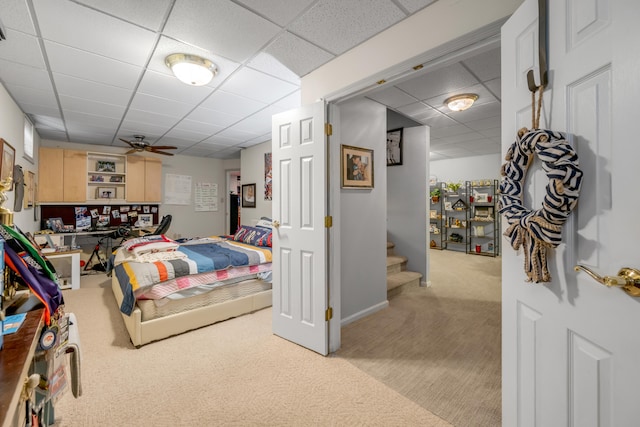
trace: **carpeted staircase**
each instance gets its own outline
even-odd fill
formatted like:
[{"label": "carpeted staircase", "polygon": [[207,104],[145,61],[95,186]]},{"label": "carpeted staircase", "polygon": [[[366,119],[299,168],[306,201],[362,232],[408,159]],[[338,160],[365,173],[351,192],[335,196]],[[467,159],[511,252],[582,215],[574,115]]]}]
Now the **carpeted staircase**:
[{"label": "carpeted staircase", "polygon": [[389,298],[402,293],[404,289],[412,288],[420,286],[420,281],[422,277],[421,273],[406,271],[407,263],[407,257],[403,256],[395,255],[394,249],[395,245],[391,242],[387,241],[387,294]]}]

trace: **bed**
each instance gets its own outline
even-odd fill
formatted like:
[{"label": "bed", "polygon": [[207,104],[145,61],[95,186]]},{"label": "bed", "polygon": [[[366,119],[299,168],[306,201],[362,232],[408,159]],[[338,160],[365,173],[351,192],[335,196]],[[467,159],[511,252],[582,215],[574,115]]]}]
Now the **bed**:
[{"label": "bed", "polygon": [[149,236],[127,241],[116,251],[112,260],[112,289],[131,341],[136,348],[148,343],[265,308],[271,305],[271,228],[242,226],[235,235],[226,237],[213,237],[177,242],[162,236]]}]

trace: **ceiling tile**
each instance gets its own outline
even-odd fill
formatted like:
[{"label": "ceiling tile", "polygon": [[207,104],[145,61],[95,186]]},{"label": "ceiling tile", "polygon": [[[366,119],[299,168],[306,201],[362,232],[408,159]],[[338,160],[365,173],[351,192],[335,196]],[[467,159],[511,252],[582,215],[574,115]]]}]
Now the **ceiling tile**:
[{"label": "ceiling tile", "polygon": [[207,1],[191,0],[177,0],[163,32],[168,36],[199,47],[237,62],[244,62],[259,51],[265,44],[265,40],[271,40],[282,29],[276,25],[230,1],[224,0],[211,0]]},{"label": "ceiling tile", "polygon": [[338,55],[343,53],[355,45],[359,44],[405,18],[406,16],[394,3],[387,0],[370,0],[366,2],[367,13],[363,13],[361,2],[338,0],[321,0],[292,24],[289,28],[291,32],[332,53]]},{"label": "ceiling tile", "polygon": [[192,141],[192,143],[196,143],[206,139],[211,135],[208,133],[204,133],[197,132],[191,129],[175,127],[168,132],[163,136],[163,144],[169,139],[173,138],[180,139],[186,141]]},{"label": "ceiling tile", "polygon": [[175,101],[170,99],[157,97],[138,92],[135,96],[131,103],[130,108],[143,111],[160,114],[164,116],[177,117],[181,118],[188,114],[193,108],[191,104]]},{"label": "ceiling tile", "polygon": [[0,67],[2,70],[2,82],[7,86],[15,85],[27,87],[53,93],[53,88],[47,72],[45,69],[36,68],[0,59]]},{"label": "ceiling tile", "polygon": [[397,0],[401,5],[411,13],[414,13],[435,2],[435,0]]},{"label": "ceiling tile", "polygon": [[36,35],[35,28],[25,0],[2,0],[2,22],[7,29],[14,29],[32,35]]},{"label": "ceiling tile", "polygon": [[462,61],[482,82],[498,78],[501,76],[501,57],[500,48],[496,48]]},{"label": "ceiling tile", "polygon": [[[75,3],[68,1],[33,0],[34,7],[38,16],[38,23],[43,39],[47,40],[138,66],[143,66],[149,58],[157,38],[155,33]],[[135,39],[135,43],[130,42]]]},{"label": "ceiling tile", "polygon": [[107,1],[101,0],[76,0],[77,2],[105,12],[109,14],[155,31],[159,30],[164,18],[165,14],[167,14],[172,2],[171,0],[138,0],[134,1],[126,0],[111,0]]},{"label": "ceiling tile", "polygon": [[37,37],[10,29],[6,29],[6,40],[3,40],[0,51],[0,59],[4,59],[8,61],[17,63],[41,69],[45,69],[45,64]]},{"label": "ceiling tile", "polygon": [[439,127],[431,130],[431,136],[434,138],[443,138],[474,132],[466,126],[461,124],[455,124],[455,125],[443,127]]},{"label": "ceiling tile", "polygon": [[[265,50],[264,53],[273,57],[276,62],[280,63],[284,67],[296,75],[301,77],[329,61],[336,56],[304,40],[296,35],[289,32],[285,32],[277,37]],[[301,83],[295,81],[293,83],[298,85]]]},{"label": "ceiling tile", "polygon": [[201,107],[198,107],[193,111],[185,118],[191,120],[210,124],[223,127],[227,127],[237,122],[242,119],[242,116],[228,114],[224,112],[218,111],[213,110]]},{"label": "ceiling tile", "polygon": [[486,118],[495,117],[500,121],[501,107],[499,102],[494,101],[489,103],[477,105],[474,104],[472,107],[466,110],[457,112],[450,112],[448,115],[461,123],[465,123]]},{"label": "ceiling tile", "polygon": [[27,86],[7,85],[7,88],[10,92],[18,104],[23,104],[38,105],[57,110],[58,106],[57,101],[52,90],[44,90],[34,89]]},{"label": "ceiling tile", "polygon": [[396,85],[405,92],[410,93],[418,99],[427,99],[447,93],[454,92],[462,88],[475,85],[479,82],[463,67],[458,63],[443,68],[427,72],[416,78]]},{"label": "ceiling tile", "polygon": [[130,100],[131,96],[131,91],[121,88],[107,85],[67,75],[54,73],[54,80],[59,94],[61,95],[79,98],[90,99],[98,102],[116,105],[126,106]]},{"label": "ceiling tile", "polygon": [[283,111],[286,111],[292,109],[301,107],[301,91],[299,90],[281,99],[273,104],[276,107],[282,108]]},{"label": "ceiling tile", "polygon": [[285,94],[287,95],[296,91],[299,87],[292,84],[275,78],[263,73],[247,68],[243,68],[236,73],[226,82],[221,87],[222,90],[265,103],[269,104],[278,100]]},{"label": "ceiling tile", "polygon": [[185,119],[179,122],[172,130],[187,130],[194,133],[208,136],[215,134],[224,129],[224,127],[208,123],[190,120]]},{"label": "ceiling tile", "polygon": [[132,89],[135,87],[142,72],[142,68],[126,63],[51,42],[45,42],[52,71],[56,73],[66,74],[72,76],[123,88]]},{"label": "ceiling tile", "polygon": [[171,128],[175,124],[177,120],[171,116],[139,110],[133,109],[129,109],[125,117],[127,122],[128,121],[135,123],[146,124],[150,124],[155,126],[159,128],[164,128],[165,132]]},{"label": "ceiling tile", "polygon": [[61,95],[59,97],[62,108],[66,111],[89,112],[92,114],[120,120],[127,109],[122,105],[117,105],[98,102],[91,100]]},{"label": "ceiling tile", "polygon": [[206,99],[200,106],[209,109],[226,113],[231,115],[244,117],[252,114],[267,106],[266,103],[258,101],[221,90],[218,90]]},{"label": "ceiling tile", "polygon": [[415,105],[417,99],[396,87],[392,86],[378,92],[375,92],[367,95],[367,98],[371,99],[393,108],[397,108],[411,105],[411,106]]},{"label": "ceiling tile", "polygon": [[157,125],[149,123],[144,123],[135,119],[131,119],[127,116],[118,130],[117,137],[127,139],[133,139],[135,135],[145,135],[148,140],[152,141],[158,138],[167,132],[170,126],[165,125]]},{"label": "ceiling tile", "polygon": [[468,121],[465,125],[469,128],[478,131],[484,131],[488,129],[493,129],[501,127],[501,118],[496,116],[472,121]]},{"label": "ceiling tile", "polygon": [[499,78],[491,80],[485,82],[486,87],[491,91],[498,100],[501,100],[501,80],[502,79]]},{"label": "ceiling tile", "polygon": [[288,23],[316,0],[238,0],[238,2],[246,6],[250,9],[279,25],[284,26]]}]

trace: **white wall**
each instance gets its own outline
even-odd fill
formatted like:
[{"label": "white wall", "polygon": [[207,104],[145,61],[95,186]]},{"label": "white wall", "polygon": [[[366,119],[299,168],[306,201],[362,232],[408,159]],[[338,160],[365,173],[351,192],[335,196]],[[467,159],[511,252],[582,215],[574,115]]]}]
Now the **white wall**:
[{"label": "white wall", "polygon": [[389,240],[395,244],[394,252],[400,256],[408,257],[407,270],[418,272],[423,275],[422,281],[427,282],[427,207],[428,179],[429,127],[425,126],[403,128],[403,165],[387,167],[387,228]]},{"label": "white wall", "polygon": [[493,155],[486,155],[453,159],[447,159],[430,162],[430,175],[437,177],[437,181],[446,182],[459,182],[471,181],[481,179],[500,179],[500,169],[504,160],[500,154]]},{"label": "white wall", "polygon": [[[15,150],[15,164],[21,165],[25,175],[30,171],[35,173],[37,179],[37,171],[38,167],[37,156],[37,149],[40,139],[38,135],[34,133],[34,163],[24,158],[24,114],[9,95],[4,86],[0,84],[0,137],[9,143]],[[25,232],[32,232],[39,229],[40,220],[34,220],[34,208],[22,209],[22,211],[14,213],[14,223]],[[6,193],[8,200],[3,203],[2,206],[14,211],[15,191],[10,191]]]},{"label": "white wall", "polygon": [[340,252],[342,256],[341,263],[341,312],[342,324],[348,323],[387,306],[386,283],[386,210],[387,188],[386,145],[386,107],[370,100],[357,100],[339,104],[340,112],[340,140],[342,144],[374,149],[374,189],[341,189],[340,194]]},{"label": "white wall", "polygon": [[262,217],[267,217],[272,218],[272,201],[265,199],[264,195],[265,173],[265,161],[264,154],[272,152],[272,144],[270,140],[241,151],[241,181],[243,185],[248,184],[256,184],[256,208],[241,208],[241,224],[252,226]]},{"label": "white wall", "polygon": [[[226,229],[226,170],[240,168],[240,159],[228,160],[177,155],[173,156],[162,156],[162,197],[164,201],[164,185],[167,174],[172,174],[190,176],[192,180],[191,204],[187,205],[170,205],[161,203],[159,210],[161,216],[171,214],[172,218],[171,226],[167,235],[174,238],[185,237],[201,237],[224,234]],[[194,202],[195,184],[199,182],[204,182],[218,184],[218,211],[206,212],[196,212]],[[92,145],[46,140],[41,140],[41,146],[56,147],[110,153],[126,153],[126,147]],[[159,157],[159,155],[147,154],[150,156]]]}]

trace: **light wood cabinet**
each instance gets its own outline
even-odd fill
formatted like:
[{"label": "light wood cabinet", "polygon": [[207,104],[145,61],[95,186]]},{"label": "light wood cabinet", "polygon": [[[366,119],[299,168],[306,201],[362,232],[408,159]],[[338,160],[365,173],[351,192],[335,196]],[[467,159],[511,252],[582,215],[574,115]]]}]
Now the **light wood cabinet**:
[{"label": "light wood cabinet", "polygon": [[42,147],[39,150],[39,166],[38,170],[39,174],[38,181],[39,185],[38,196],[40,203],[55,202],[81,202],[85,201],[85,180],[87,167],[86,162],[87,155],[84,151]]},{"label": "light wood cabinet", "polygon": [[127,202],[161,202],[161,187],[162,161],[156,158],[137,156],[127,156]]},{"label": "light wood cabinet", "polygon": [[128,156],[117,154],[80,151],[57,148],[41,147],[39,151],[38,186],[38,202],[48,204],[71,202],[94,203],[99,204],[117,202],[161,202],[161,193],[162,161],[156,158],[132,155]]}]

